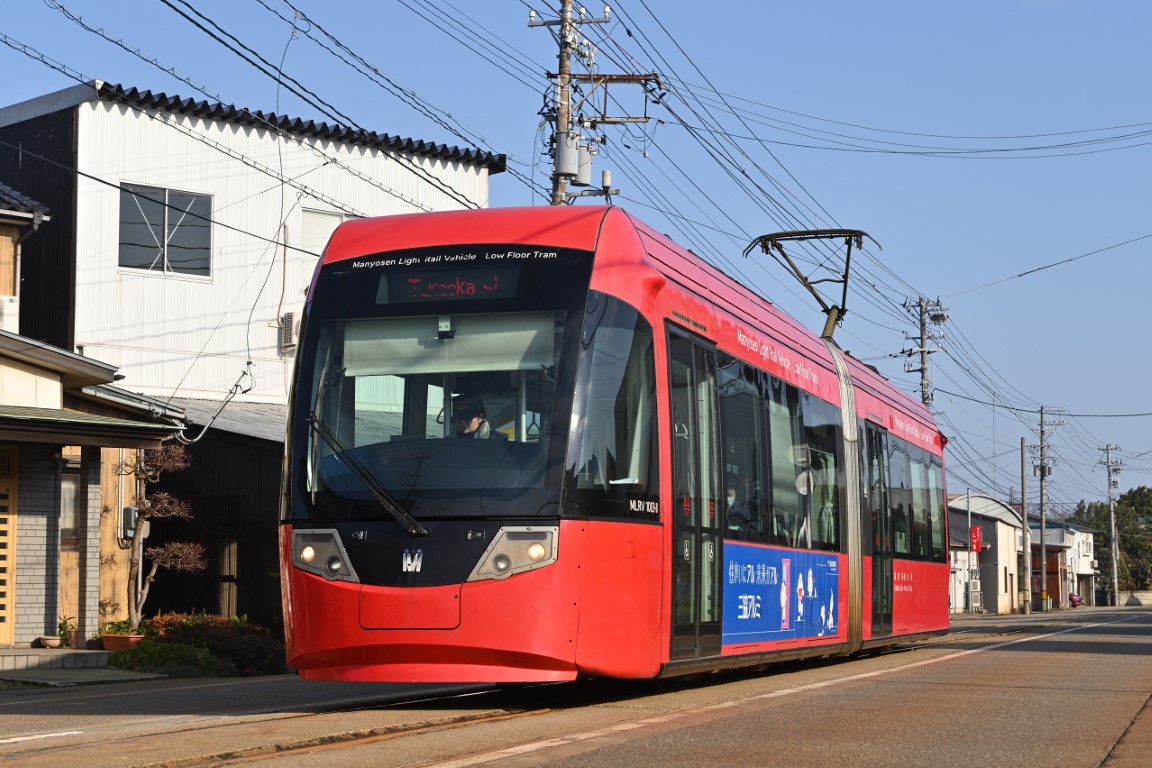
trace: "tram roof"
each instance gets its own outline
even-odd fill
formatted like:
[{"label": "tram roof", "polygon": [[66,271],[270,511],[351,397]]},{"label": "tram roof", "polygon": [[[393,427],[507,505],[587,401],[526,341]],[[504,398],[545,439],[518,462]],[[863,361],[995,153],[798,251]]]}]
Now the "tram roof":
[{"label": "tram roof", "polygon": [[[341,260],[380,253],[381,236],[386,236],[389,250],[401,250],[438,245],[469,245],[485,243],[541,243],[552,247],[596,251],[603,235],[618,237],[624,229],[634,232],[641,241],[646,239],[661,243],[663,248],[648,249],[649,258],[659,261],[693,284],[702,296],[729,312],[744,313],[750,320],[757,312],[773,317],[773,326],[806,354],[831,368],[832,362],[817,333],[803,325],[760,294],[623,209],[615,206],[539,206],[402,214],[348,221],[336,230],[329,244],[325,260]],[[910,416],[937,430],[929,410],[917,399],[896,387],[874,368],[845,353],[854,381],[876,397],[887,399]],[[663,253],[658,259],[652,254],[655,249]]]}]

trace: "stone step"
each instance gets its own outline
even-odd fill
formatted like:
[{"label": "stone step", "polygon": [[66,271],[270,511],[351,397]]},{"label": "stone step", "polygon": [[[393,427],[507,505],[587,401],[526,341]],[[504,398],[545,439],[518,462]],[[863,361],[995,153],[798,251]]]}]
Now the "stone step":
[{"label": "stone step", "polygon": [[0,649],[0,669],[5,671],[33,669],[72,669],[105,667],[111,652],[103,651],[60,649],[17,648],[13,649]]}]

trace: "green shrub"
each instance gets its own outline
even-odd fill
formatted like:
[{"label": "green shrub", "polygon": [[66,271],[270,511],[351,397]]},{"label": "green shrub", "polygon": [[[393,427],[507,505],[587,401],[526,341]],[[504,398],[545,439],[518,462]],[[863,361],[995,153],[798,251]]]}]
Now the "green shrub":
[{"label": "green shrub", "polygon": [[116,668],[164,674],[170,677],[225,677],[236,676],[236,669],[229,661],[217,657],[208,650],[181,643],[158,642],[145,637],[137,648],[115,652],[109,657],[108,666]]},{"label": "green shrub", "polygon": [[123,620],[104,622],[100,627],[100,634],[117,634],[124,635],[137,633],[138,629],[132,628],[128,619],[121,619]]},{"label": "green shrub", "polygon": [[234,674],[240,676],[256,676],[286,673],[285,652],[281,638],[264,627],[249,622],[243,617],[228,618],[204,613],[168,613],[145,619],[141,625],[142,633],[157,644],[182,644],[206,650],[219,659],[229,662],[235,669]]}]

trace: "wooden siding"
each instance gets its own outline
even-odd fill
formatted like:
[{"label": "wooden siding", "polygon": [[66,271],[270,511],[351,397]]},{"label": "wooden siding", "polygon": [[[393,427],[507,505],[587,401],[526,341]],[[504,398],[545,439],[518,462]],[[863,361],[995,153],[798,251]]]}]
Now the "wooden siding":
[{"label": "wooden siding", "polygon": [[20,229],[13,225],[0,224],[0,296],[14,296],[16,291],[16,242],[20,235]]}]

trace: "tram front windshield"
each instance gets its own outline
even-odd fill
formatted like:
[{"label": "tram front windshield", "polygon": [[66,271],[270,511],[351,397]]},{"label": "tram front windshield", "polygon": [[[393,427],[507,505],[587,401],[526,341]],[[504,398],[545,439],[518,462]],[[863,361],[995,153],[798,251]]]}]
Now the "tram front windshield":
[{"label": "tram front windshield", "polygon": [[442,250],[407,254],[408,268],[355,271],[354,264],[339,263],[321,272],[307,318],[293,402],[293,516],[333,519],[409,516],[413,519],[556,514],[573,374],[580,320],[590,272],[591,254],[575,253],[519,263],[515,267],[463,269],[444,263]]}]

